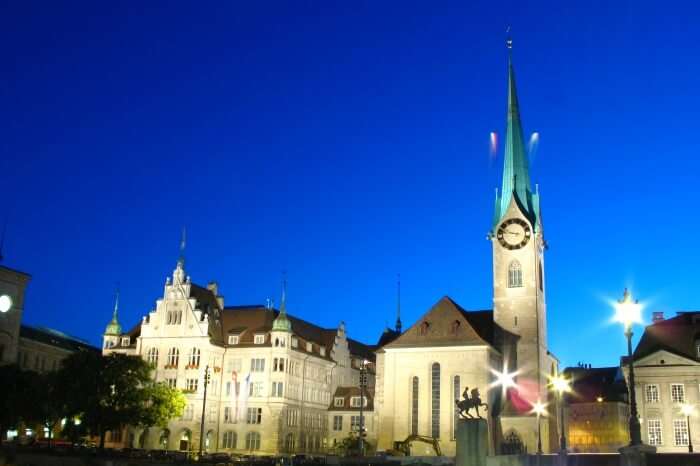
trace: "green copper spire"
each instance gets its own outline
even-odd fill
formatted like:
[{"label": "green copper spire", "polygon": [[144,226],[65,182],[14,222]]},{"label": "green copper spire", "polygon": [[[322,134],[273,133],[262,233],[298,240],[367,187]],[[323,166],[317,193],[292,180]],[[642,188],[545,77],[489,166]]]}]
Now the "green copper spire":
[{"label": "green copper spire", "polygon": [[504,167],[501,191],[496,200],[496,209],[494,217],[494,226],[500,221],[507,210],[514,196],[524,214],[537,226],[538,209],[536,205],[538,200],[531,190],[527,153],[524,140],[524,134],[521,122],[516,87],[514,69],[510,55],[510,50],[513,42],[508,38],[509,57],[508,64],[508,103],[504,161]]},{"label": "green copper spire", "polygon": [[287,279],[283,280],[283,285],[281,301],[279,313],[275,320],[274,319],[272,330],[275,331],[280,331],[291,332],[292,330],[291,323],[287,316],[286,311],[286,280]]},{"label": "green copper spire", "polygon": [[117,289],[115,301],[115,305],[114,307],[112,320],[110,322],[107,326],[105,331],[105,335],[121,335],[122,329],[119,323],[117,318],[119,299],[119,290]]}]

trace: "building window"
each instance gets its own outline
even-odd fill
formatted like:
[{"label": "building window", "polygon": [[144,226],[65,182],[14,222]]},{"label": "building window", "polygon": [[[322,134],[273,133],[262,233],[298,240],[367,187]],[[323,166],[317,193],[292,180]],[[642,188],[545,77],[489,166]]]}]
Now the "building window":
[{"label": "building window", "polygon": [[431,412],[432,417],[431,420],[431,429],[432,437],[436,439],[440,438],[440,363],[433,363],[431,373],[431,385],[432,389]]},{"label": "building window", "polygon": [[185,406],[181,419],[187,421],[192,420],[194,412],[194,405],[190,404],[189,404]]},{"label": "building window", "polygon": [[450,333],[453,335],[457,335],[458,332],[460,327],[460,322],[457,320],[456,320],[452,322],[450,329]]},{"label": "building window", "polygon": [[292,348],[297,348],[298,346],[298,341],[297,337],[293,336],[292,336],[291,340],[291,344]]},{"label": "building window", "polygon": [[649,445],[656,446],[662,445],[662,429],[661,420],[657,419],[647,419],[648,439]]},{"label": "building window", "polygon": [[[352,396],[350,399],[350,406],[355,408],[359,408],[360,406],[360,397],[358,396]],[[362,398],[363,402],[362,406],[365,407],[367,406],[367,398],[363,396]]]},{"label": "building window", "polygon": [[261,422],[262,412],[262,408],[253,408],[249,407],[248,409],[247,407],[247,418],[246,420],[247,424],[260,424]]},{"label": "building window", "polygon": [[272,396],[275,397],[283,397],[283,382],[272,382]]},{"label": "building window", "polygon": [[200,363],[200,359],[201,351],[197,348],[192,348],[189,355],[188,366],[188,368],[198,368]]},{"label": "building window", "polygon": [[251,361],[251,372],[263,372],[265,367],[265,359],[263,358],[252,358]]},{"label": "building window", "polygon": [[307,342],[306,345],[306,351],[308,352],[312,352],[313,348],[313,344],[311,342]]},{"label": "building window", "polygon": [[673,421],[674,441],[674,445],[679,446],[687,446],[689,441],[687,419],[676,419]]},{"label": "building window", "polygon": [[222,446],[226,449],[234,449],[236,448],[237,438],[237,434],[232,431],[228,431],[224,433],[223,438]]},{"label": "building window", "polygon": [[235,345],[239,344],[239,335],[229,335],[228,338],[228,344],[231,345]]},{"label": "building window", "polygon": [[[460,376],[456,375],[453,379],[453,397],[456,401],[461,399],[461,383]],[[455,439],[458,425],[459,415],[459,410],[455,404],[454,408],[453,423],[453,439]]]},{"label": "building window", "polygon": [[179,363],[179,350],[176,348],[171,348],[168,353],[168,359],[166,368],[177,368]]},{"label": "building window", "polygon": [[514,259],[509,265],[508,272],[508,287],[510,288],[523,287],[522,274],[522,268],[520,262]]},{"label": "building window", "polygon": [[411,422],[411,433],[414,435],[418,435],[418,416],[419,394],[419,380],[417,376],[412,377],[412,399]]},{"label": "building window", "polygon": [[121,345],[124,346],[129,346],[130,344],[130,337],[122,337],[121,341]]},{"label": "building window", "polygon": [[337,407],[344,407],[344,398],[342,397],[335,397],[334,400],[334,406]]},{"label": "building window", "polygon": [[647,403],[659,403],[660,400],[659,395],[659,386],[654,384],[650,384],[645,386],[645,397]]},{"label": "building window", "polygon": [[166,325],[177,325],[181,323],[182,317],[182,311],[178,310],[171,310],[167,312],[166,319]]},{"label": "building window", "polygon": [[165,381],[170,388],[177,388],[177,379],[175,378],[166,378]]},{"label": "building window", "polygon": [[156,348],[150,348],[147,353],[147,361],[150,365],[155,366],[157,366],[158,362],[158,349]]},{"label": "building window", "polygon": [[255,334],[254,337],[254,344],[258,345],[266,343],[265,342],[265,334]]},{"label": "building window", "polygon": [[249,384],[249,396],[254,396],[256,397],[263,396],[263,382],[253,382]]},{"label": "building window", "polygon": [[351,416],[351,431],[354,431],[359,432],[360,430],[360,416],[358,415],[355,415]]},{"label": "building window", "polygon": [[320,355],[323,357],[327,356],[326,355],[326,351],[325,347],[320,347]]},{"label": "building window", "polygon": [[246,444],[245,449],[252,451],[259,450],[260,448],[261,438],[259,433],[255,432],[250,432],[246,434]]},{"label": "building window", "polygon": [[684,390],[684,384],[671,384],[671,398],[673,403],[685,403]]},{"label": "building window", "polygon": [[198,388],[198,379],[196,378],[190,378],[186,379],[186,391],[191,392],[196,392]]},{"label": "building window", "polygon": [[285,360],[284,358],[273,358],[273,369],[271,369],[275,372],[284,372]]},{"label": "building window", "polygon": [[333,418],[333,430],[336,431],[342,431],[342,424],[343,416],[341,415],[335,415]]},{"label": "building window", "polygon": [[226,423],[235,423],[234,411],[231,406],[228,406],[224,407],[224,417],[223,422]]}]

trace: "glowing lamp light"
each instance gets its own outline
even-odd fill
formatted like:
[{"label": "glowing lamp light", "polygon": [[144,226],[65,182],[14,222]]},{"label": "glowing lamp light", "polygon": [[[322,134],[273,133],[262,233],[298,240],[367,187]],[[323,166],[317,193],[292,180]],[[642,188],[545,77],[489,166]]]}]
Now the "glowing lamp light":
[{"label": "glowing lamp light", "polygon": [[543,403],[538,399],[532,406],[532,412],[538,415],[539,416],[546,416],[547,413],[546,408],[547,404]]},{"label": "glowing lamp light", "polygon": [[682,414],[687,417],[688,417],[694,414],[695,409],[694,409],[693,405],[689,404],[685,404],[681,405],[680,409],[681,409]]},{"label": "glowing lamp light", "polygon": [[4,313],[8,312],[11,308],[13,303],[11,297],[7,295],[3,295],[1,296],[0,297],[0,312]]},{"label": "glowing lamp light", "polygon": [[551,385],[553,389],[561,395],[564,393],[571,391],[571,387],[570,387],[568,379],[561,375],[556,375],[558,376],[553,376],[550,380]]},{"label": "glowing lamp light", "polygon": [[628,330],[633,324],[642,323],[641,313],[642,307],[638,301],[632,299],[631,293],[625,288],[622,300],[615,302],[615,321],[622,323]]},{"label": "glowing lamp light", "polygon": [[493,369],[490,371],[494,374],[495,378],[493,385],[496,386],[500,386],[505,391],[510,388],[514,388],[517,387],[514,378],[517,374],[516,372],[508,372],[507,368],[506,366],[502,372]]}]

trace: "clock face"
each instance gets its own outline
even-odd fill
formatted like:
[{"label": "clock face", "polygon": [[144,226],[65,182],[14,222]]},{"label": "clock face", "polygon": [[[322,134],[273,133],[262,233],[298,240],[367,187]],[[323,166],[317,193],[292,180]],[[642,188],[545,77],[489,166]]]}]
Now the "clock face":
[{"label": "clock face", "polygon": [[519,249],[525,246],[528,242],[530,240],[531,234],[530,226],[523,219],[513,218],[505,221],[499,226],[496,237],[501,245],[505,248],[510,250]]}]

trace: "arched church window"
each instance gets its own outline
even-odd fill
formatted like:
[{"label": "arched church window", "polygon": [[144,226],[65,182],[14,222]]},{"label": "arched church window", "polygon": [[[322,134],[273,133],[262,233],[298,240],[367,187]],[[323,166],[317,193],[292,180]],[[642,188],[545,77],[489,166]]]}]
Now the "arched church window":
[{"label": "arched church window", "polygon": [[525,453],[525,448],[521,438],[516,431],[510,430],[504,437],[504,441],[502,445],[501,453],[505,455],[516,455]]},{"label": "arched church window", "polygon": [[429,326],[430,324],[424,320],[419,327],[419,334],[423,336],[427,335]]},{"label": "arched church window", "polygon": [[[461,399],[461,381],[459,375],[455,375],[453,379],[453,397],[456,401]],[[457,430],[459,418],[459,409],[455,403],[454,407],[453,422],[453,433],[452,438],[455,439],[456,437]]]},{"label": "arched church window", "polygon": [[167,368],[177,368],[177,367],[179,363],[179,350],[176,348],[170,348],[169,352],[168,353]]},{"label": "arched church window", "polygon": [[200,349],[199,349],[195,347],[191,349],[189,356],[188,366],[194,368],[195,368],[199,367],[200,361],[200,357],[201,353]]},{"label": "arched church window", "polygon": [[432,437],[436,439],[440,437],[440,363],[433,363],[431,373],[431,386],[432,390],[431,407],[431,429]]},{"label": "arched church window", "polygon": [[417,376],[412,377],[412,393],[411,428],[411,433],[414,435],[418,435],[418,415],[419,393],[419,380]]},{"label": "arched church window", "polygon": [[158,349],[154,347],[155,348],[150,348],[147,353],[147,362],[153,366],[157,366],[158,362]]},{"label": "arched church window", "polygon": [[522,268],[520,262],[514,259],[509,265],[508,272],[508,288],[523,287],[522,272]]}]

